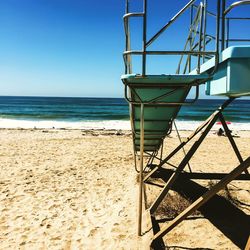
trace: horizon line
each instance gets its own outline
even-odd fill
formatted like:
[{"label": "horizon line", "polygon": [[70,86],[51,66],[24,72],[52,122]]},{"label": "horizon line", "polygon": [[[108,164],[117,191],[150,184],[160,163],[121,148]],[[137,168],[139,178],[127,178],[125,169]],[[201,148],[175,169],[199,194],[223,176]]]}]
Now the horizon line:
[{"label": "horizon line", "polygon": [[[96,96],[57,96],[37,95],[0,95],[0,97],[29,97],[46,98],[97,98],[95,99],[100,98],[117,99],[126,99],[123,97],[118,97]],[[220,97],[222,96],[209,96],[211,97],[203,98],[198,98],[198,100],[220,100],[227,99],[227,97],[226,96]],[[249,100],[246,98],[250,98],[250,97],[246,96],[247,97],[240,97],[247,100]],[[236,98],[236,100],[239,100],[241,98]],[[191,98],[186,98],[189,99],[193,99]]]}]

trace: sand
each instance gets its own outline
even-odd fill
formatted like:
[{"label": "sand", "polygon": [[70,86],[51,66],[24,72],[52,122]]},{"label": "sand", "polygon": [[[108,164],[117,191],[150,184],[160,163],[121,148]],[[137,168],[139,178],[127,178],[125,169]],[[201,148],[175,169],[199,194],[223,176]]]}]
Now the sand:
[{"label": "sand", "polygon": [[[152,237],[151,227],[142,229],[145,234],[142,238],[136,236],[137,226],[137,178],[134,166],[131,137],[129,132],[119,133],[112,131],[55,130],[21,129],[1,129],[0,135],[0,249],[147,249],[148,240]],[[240,249],[237,245],[206,218],[201,215],[199,219],[185,221],[164,238],[166,245],[176,249],[204,248],[217,249]],[[195,171],[216,171],[220,165],[220,172],[226,172],[238,163],[225,138],[210,134],[204,145],[200,149],[191,164]],[[250,192],[249,183],[237,181],[230,186],[233,194],[241,203],[240,209],[245,215],[249,214]],[[241,131],[236,141],[244,157],[249,156],[250,132]],[[166,144],[166,151],[175,146],[179,141],[174,133]],[[186,136],[187,132],[182,133]]]}]

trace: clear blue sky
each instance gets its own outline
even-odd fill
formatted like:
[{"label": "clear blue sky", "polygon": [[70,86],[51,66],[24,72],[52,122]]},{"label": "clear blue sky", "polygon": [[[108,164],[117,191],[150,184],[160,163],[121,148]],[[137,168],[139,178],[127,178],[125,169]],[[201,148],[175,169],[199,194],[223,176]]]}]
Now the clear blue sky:
[{"label": "clear blue sky", "polygon": [[[25,95],[48,96],[76,96],[123,97],[123,86],[120,80],[120,76],[124,69],[122,55],[124,48],[124,35],[122,17],[124,13],[124,0],[30,0],[6,0],[0,2],[0,95]],[[151,13],[149,20],[149,36],[153,34],[163,25],[183,6],[189,1],[183,1],[149,0],[149,6]],[[183,38],[186,34],[188,28],[185,24],[187,16],[183,16],[176,25],[162,36],[153,48],[157,48],[163,44],[167,45],[162,49],[182,48],[184,42]],[[171,59],[152,58],[153,70],[157,69],[164,73],[172,73],[176,66]],[[243,35],[247,33],[250,38],[249,24],[245,27],[235,27]],[[133,38],[134,43],[140,45],[133,48],[140,48],[141,44],[139,38],[142,33],[138,32]],[[248,8],[241,8],[240,12],[250,13]],[[138,4],[140,0],[130,0]],[[135,22],[134,27],[140,24]],[[132,8],[139,7],[133,5]]]}]

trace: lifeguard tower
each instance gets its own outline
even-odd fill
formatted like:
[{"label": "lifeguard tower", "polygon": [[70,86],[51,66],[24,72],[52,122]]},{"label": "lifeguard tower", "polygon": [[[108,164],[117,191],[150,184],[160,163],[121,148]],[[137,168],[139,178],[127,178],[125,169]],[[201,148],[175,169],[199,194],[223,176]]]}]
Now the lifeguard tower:
[{"label": "lifeguard tower", "polygon": [[[129,104],[135,162],[140,178],[139,184],[138,215],[138,235],[142,235],[142,218],[144,186],[148,184],[148,180],[157,173],[161,173],[172,157],[181,150],[195,137],[197,138],[174,171],[172,171],[155,201],[147,210],[153,221],[155,212],[162,201],[175,182],[179,181],[181,174],[189,178],[210,178],[221,179],[218,183],[193,203],[174,219],[159,230],[154,235],[152,246],[156,245],[157,241],[174,228],[189,215],[205,203],[230,182],[238,178],[249,180],[248,168],[250,164],[250,157],[243,159],[231,134],[223,115],[224,109],[236,98],[250,95],[250,39],[233,39],[229,37],[230,31],[230,24],[235,20],[250,21],[250,17],[230,17],[230,11],[242,5],[250,5],[250,1],[238,1],[228,5],[226,0],[205,0],[201,1],[193,0],[189,1],[178,13],[150,38],[147,34],[148,16],[148,0],[142,0],[143,11],[137,12],[130,12],[130,4],[133,0],[126,0],[126,13],[124,17],[124,22],[126,42],[126,48],[123,54],[125,66],[125,73],[121,78],[125,88],[125,97]],[[219,119],[239,161],[239,165],[235,167],[233,171],[227,174],[210,174],[203,176],[185,172],[185,168],[213,126]],[[171,133],[174,121],[183,105],[191,105],[199,98],[200,84],[206,84],[206,94],[228,97],[224,103],[213,112],[187,139],[183,141],[167,156],[162,155],[163,143],[167,142],[166,136]],[[176,51],[170,50],[150,50],[151,45],[170,27],[174,26],[177,19],[190,10],[190,17],[189,32],[186,40],[183,44],[184,49]],[[147,58],[151,56],[180,56],[175,75],[166,72],[156,75],[147,74]],[[131,30],[129,21],[133,18],[142,18],[142,49],[133,51],[131,44],[131,34],[138,31]],[[133,72],[132,62],[134,56],[141,57],[141,72]],[[209,18],[215,19],[214,34],[208,34],[207,29]],[[190,101],[187,97],[193,87],[195,91],[195,97]],[[216,13],[210,12],[209,3],[217,5]],[[230,46],[233,41],[235,46]],[[139,162],[139,170],[136,163]]]}]

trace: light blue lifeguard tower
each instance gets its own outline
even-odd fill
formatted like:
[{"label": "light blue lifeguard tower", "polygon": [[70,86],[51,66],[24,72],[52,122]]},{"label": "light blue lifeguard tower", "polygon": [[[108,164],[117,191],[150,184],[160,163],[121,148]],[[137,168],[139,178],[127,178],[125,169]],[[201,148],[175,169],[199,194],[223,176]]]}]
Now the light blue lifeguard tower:
[{"label": "light blue lifeguard tower", "polygon": [[[183,175],[187,178],[201,178],[219,179],[221,180],[174,219],[159,230],[155,232],[151,247],[160,250],[159,240],[193,212],[205,203],[230,182],[238,178],[249,180],[248,168],[250,164],[250,157],[243,159],[237,147],[225,120],[223,114],[224,109],[236,98],[250,95],[250,39],[233,39],[229,37],[230,23],[235,20],[250,21],[250,17],[230,17],[231,10],[242,5],[250,5],[250,1],[238,1],[228,5],[226,0],[204,0],[200,2],[196,0],[189,1],[172,19],[149,39],[147,33],[148,11],[148,0],[143,0],[143,12],[130,12],[130,4],[133,0],[126,0],[126,13],[124,17],[124,22],[126,41],[126,48],[123,54],[125,66],[125,73],[121,78],[125,88],[125,98],[129,102],[132,133],[136,168],[140,176],[138,214],[138,234],[142,236],[142,216],[144,185],[148,184],[151,177],[157,173],[161,173],[166,169],[164,165],[169,164],[169,160],[187,144],[196,136],[196,140],[185,154],[175,171],[172,171],[168,179],[153,204],[148,208],[152,220],[156,221],[154,214],[161,202],[175,182]],[[184,169],[213,126],[219,119],[239,161],[239,165],[229,174],[206,174],[202,176],[196,173],[186,173]],[[192,105],[199,97],[199,88],[201,84],[206,84],[206,94],[216,96],[226,96],[227,100],[217,109],[184,141],[168,155],[164,157],[162,153],[163,144],[167,135],[171,133],[172,127],[180,109],[184,105]],[[170,50],[150,50],[151,45],[188,10],[190,10],[190,18],[189,33],[183,50],[174,51]],[[176,74],[171,74],[167,72],[157,75],[147,74],[147,57],[154,56],[179,56],[180,60],[177,66]],[[142,18],[142,50],[132,50],[130,35],[138,31],[130,30],[130,21],[134,18]],[[133,72],[132,61],[134,56],[141,57],[141,72]],[[209,18],[215,19],[214,34],[208,34],[207,29]],[[218,5],[216,13],[212,13],[208,8],[210,3]],[[186,99],[191,89],[195,87],[195,96],[192,100]],[[136,166],[139,161],[139,170]],[[235,46],[230,46],[233,41]]]}]

